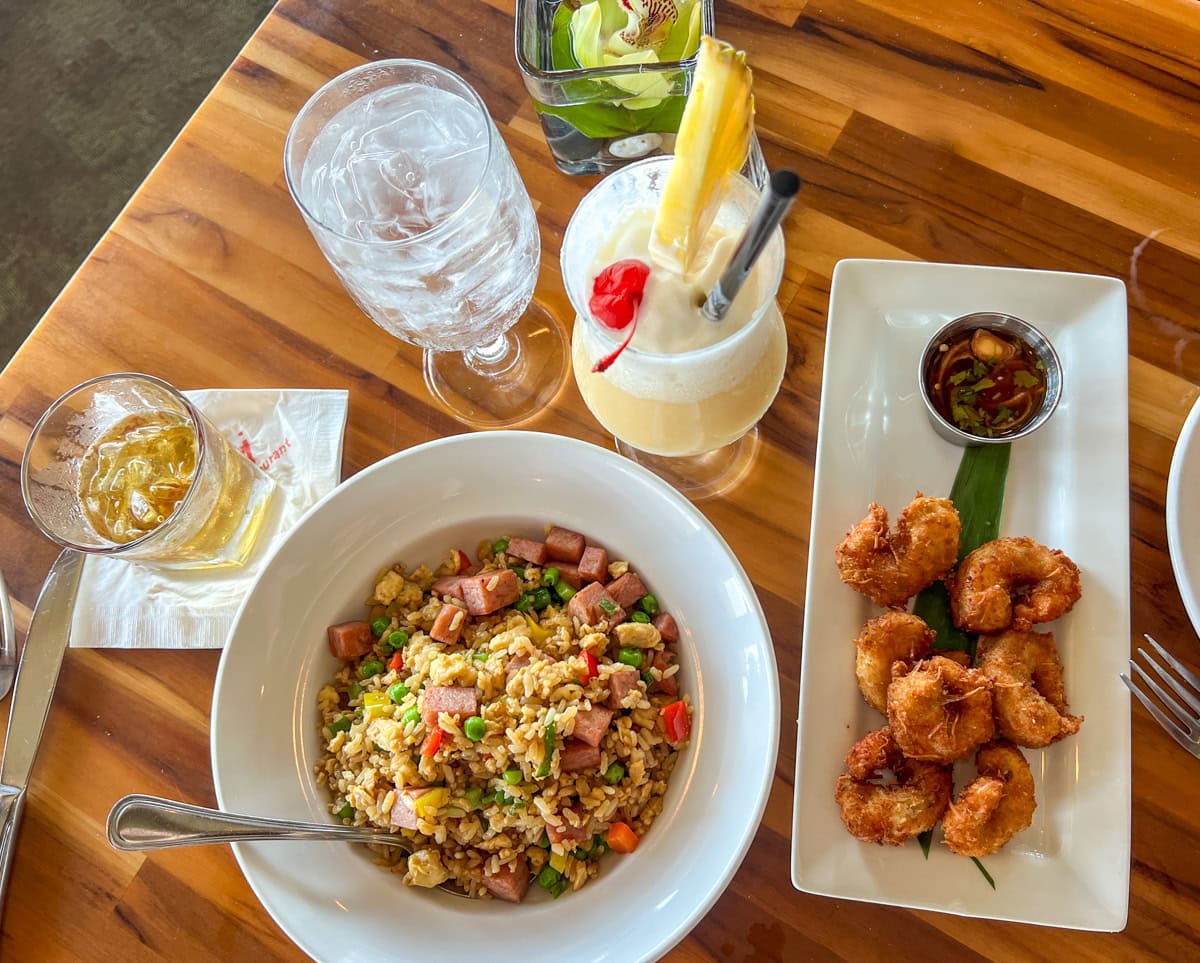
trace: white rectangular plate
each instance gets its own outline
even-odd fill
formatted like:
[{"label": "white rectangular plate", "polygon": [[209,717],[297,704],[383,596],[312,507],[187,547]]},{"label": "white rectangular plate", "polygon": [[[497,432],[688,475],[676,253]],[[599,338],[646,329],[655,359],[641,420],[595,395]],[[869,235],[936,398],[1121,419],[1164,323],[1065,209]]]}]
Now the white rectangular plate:
[{"label": "white rectangular plate", "polygon": [[[1038,271],[911,262],[843,260],[835,268],[830,299],[810,541],[799,715],[792,862],[795,887],[816,894],[985,918],[1102,931],[1120,931],[1127,919],[1130,845],[1130,714],[1128,694],[1118,678],[1129,653],[1129,578],[1127,324],[1124,284],[1113,278]],[[983,310],[1010,313],[1033,323],[1053,342],[1062,360],[1064,390],[1059,408],[1043,429],[1013,446],[1000,534],[1028,536],[1067,553],[1082,569],[1083,597],[1071,613],[1052,625],[1062,658],[1071,711],[1086,717],[1079,734],[1044,750],[1023,750],[1036,778],[1037,804],[1033,825],[999,853],[982,860],[997,884],[993,891],[971,860],[948,852],[937,828],[928,862],[915,841],[898,848],[862,843],[845,831],[833,794],[850,744],[886,721],[860,697],[854,674],[854,640],[863,624],[881,610],[839,581],[833,549],[875,500],[895,516],[917,493],[948,496],[963,449],[938,438],[929,423],[917,383],[920,354],[934,331],[954,317]],[[956,766],[957,790],[974,776],[973,759]]]}]

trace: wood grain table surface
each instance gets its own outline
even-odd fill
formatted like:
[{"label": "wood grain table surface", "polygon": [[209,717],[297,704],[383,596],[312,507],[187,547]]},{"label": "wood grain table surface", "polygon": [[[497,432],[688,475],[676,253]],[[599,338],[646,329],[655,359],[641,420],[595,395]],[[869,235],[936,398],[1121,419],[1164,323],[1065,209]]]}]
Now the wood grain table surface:
[{"label": "wood grain table surface", "polygon": [[[807,183],[786,229],[787,269],[781,293],[791,351],[783,389],[762,423],[762,455],[746,484],[702,508],[733,546],[757,586],[773,632],[781,676],[783,719],[776,779],[756,842],[729,888],[670,960],[903,959],[1200,959],[1200,770],[1138,706],[1133,710],[1133,844],[1129,922],[1121,935],[1081,933],[887,908],[801,894],[789,884],[789,851],[804,580],[826,317],[832,269],[841,257],[872,257],[1022,266],[1117,276],[1128,285],[1129,317],[1132,633],[1151,632],[1196,666],[1200,651],[1172,575],[1163,516],[1172,449],[1200,381],[1200,6],[1182,0],[718,0],[718,33],[747,52],[755,72],[758,129],[769,164],[796,169]],[[21,503],[18,465],[30,427],[54,396],[87,377],[120,369],[148,370],[182,387],[301,386],[349,388],[344,478],[402,448],[465,429],[432,403],[420,376],[420,353],[377,328],[353,306],[312,241],[284,186],[280,151],[298,107],[324,80],[367,59],[401,56],[434,60],[458,72],[482,93],[537,205],[544,250],[538,298],[570,324],[556,256],[570,214],[591,183],[556,171],[512,57],[513,0],[281,0],[0,378],[0,564],[15,599],[21,633],[56,549],[36,532]],[[145,855],[115,853],[104,842],[104,818],[117,797],[136,790],[214,805],[207,742],[217,652],[74,650],[67,655],[33,778],[4,915],[0,952],[5,960],[295,960],[303,957],[261,909],[224,846]],[[570,382],[554,405],[526,427],[610,444]]]}]

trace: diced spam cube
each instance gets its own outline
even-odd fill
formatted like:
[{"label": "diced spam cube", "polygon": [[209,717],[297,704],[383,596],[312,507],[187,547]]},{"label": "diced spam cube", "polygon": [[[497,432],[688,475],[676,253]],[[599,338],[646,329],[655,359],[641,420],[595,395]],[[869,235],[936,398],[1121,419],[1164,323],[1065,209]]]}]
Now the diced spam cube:
[{"label": "diced spam cube", "polygon": [[551,559],[578,564],[586,546],[585,537],[580,533],[554,526],[547,535],[545,542],[548,556]]},{"label": "diced spam cube", "polygon": [[517,601],[521,593],[520,583],[515,573],[508,569],[487,572],[464,579],[461,584],[462,597],[470,614],[477,616],[489,614]]},{"label": "diced spam cube", "polygon": [[434,640],[448,644],[454,644],[458,641],[466,622],[467,615],[466,611],[456,605],[446,604],[439,610],[429,634]]},{"label": "diced spam cube", "polygon": [[594,546],[587,546],[584,551],[578,566],[579,575],[583,581],[591,582],[596,581],[606,581],[608,574],[608,555],[605,549]]},{"label": "diced spam cube", "polygon": [[647,594],[646,587],[636,573],[629,572],[609,583],[606,587],[609,594],[616,603],[626,610],[632,609],[636,602]]}]

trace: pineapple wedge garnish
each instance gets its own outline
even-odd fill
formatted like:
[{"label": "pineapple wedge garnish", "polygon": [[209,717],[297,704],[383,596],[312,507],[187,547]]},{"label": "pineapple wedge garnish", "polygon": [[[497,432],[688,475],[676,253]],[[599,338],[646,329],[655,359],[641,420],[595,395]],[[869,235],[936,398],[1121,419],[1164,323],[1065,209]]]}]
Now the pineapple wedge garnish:
[{"label": "pineapple wedge garnish", "polygon": [[746,160],[753,129],[754,105],[751,74],[744,53],[725,43],[704,35],[701,42],[691,90],[681,120],[675,147],[675,157],[656,214],[650,240],[650,256],[657,265],[685,276],[717,212],[729,176],[740,170]]}]

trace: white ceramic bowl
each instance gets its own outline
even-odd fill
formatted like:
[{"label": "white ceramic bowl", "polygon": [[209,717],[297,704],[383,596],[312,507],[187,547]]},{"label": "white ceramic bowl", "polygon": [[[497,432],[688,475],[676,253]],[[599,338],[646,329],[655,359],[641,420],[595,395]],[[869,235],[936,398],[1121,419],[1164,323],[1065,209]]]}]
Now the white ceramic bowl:
[{"label": "white ceramic bowl", "polygon": [[692,738],[674,771],[661,815],[634,855],[605,857],[601,877],[553,902],[535,887],[521,906],[406,888],[399,878],[373,865],[365,848],[334,842],[243,843],[233,847],[244,875],[268,912],[300,948],[318,960],[375,963],[383,959],[506,958],[585,961],[655,959],[682,938],[715,901],[738,868],[762,817],[776,762],[779,722],[778,676],[769,632],[751,583],[722,537],[690,503],[650,473],[609,451],[561,436],[520,432],[496,432],[447,438],[398,453],[361,472],[314,507],[275,551],[241,609],[218,670],[211,723],[212,764],[218,804],[227,811],[326,822],[328,795],[311,774],[320,752],[315,695],[338,667],[325,642],[326,625],[360,616],[378,570],[396,561],[436,563],[451,548],[511,530],[536,536],[547,520],[588,534],[617,558],[630,559],[680,625],[680,683],[696,706]]}]

